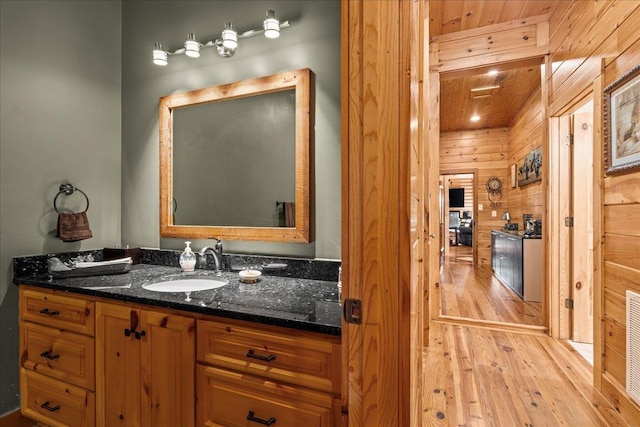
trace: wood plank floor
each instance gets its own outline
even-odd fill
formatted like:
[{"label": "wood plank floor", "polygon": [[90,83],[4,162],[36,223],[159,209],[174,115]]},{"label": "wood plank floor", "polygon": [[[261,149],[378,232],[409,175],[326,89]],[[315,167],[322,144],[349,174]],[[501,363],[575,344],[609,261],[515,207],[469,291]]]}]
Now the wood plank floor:
[{"label": "wood plank floor", "polygon": [[424,352],[425,383],[424,426],[568,426],[573,427],[602,426],[625,426],[615,411],[591,385],[591,368],[573,349],[554,339],[544,336],[501,331],[435,321],[430,324],[430,341]]},{"label": "wood plank floor", "polygon": [[[430,344],[425,349],[425,426],[621,426],[625,425],[612,407],[592,386],[592,368],[572,347],[541,334],[529,334],[500,330],[500,326],[484,327],[435,321],[430,324]],[[513,323],[542,326],[541,303],[526,303],[494,277],[489,266],[473,266],[468,247],[451,247],[450,256],[445,258],[441,271],[441,314],[457,318]]]},{"label": "wood plank floor", "polygon": [[450,256],[445,257],[441,270],[441,315],[472,319],[542,326],[541,309],[541,303],[531,302],[525,302],[511,290],[504,285],[494,276],[490,266],[480,265],[475,267],[469,254],[471,248],[458,246],[450,248]]}]

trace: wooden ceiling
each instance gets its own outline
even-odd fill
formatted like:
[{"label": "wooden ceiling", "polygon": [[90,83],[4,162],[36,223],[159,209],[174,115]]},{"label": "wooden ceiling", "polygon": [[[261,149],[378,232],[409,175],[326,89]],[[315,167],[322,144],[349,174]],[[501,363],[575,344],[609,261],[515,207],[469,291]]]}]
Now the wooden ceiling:
[{"label": "wooden ceiling", "polygon": [[[495,76],[486,75],[490,68],[485,68],[463,73],[441,74],[440,113],[440,128],[441,132],[509,126],[514,116],[526,101],[540,86],[540,61],[493,68],[500,72]],[[522,18],[540,15],[551,14],[559,2],[552,0],[429,0],[430,31],[430,37],[511,21]],[[471,92],[472,88],[499,86],[499,88]],[[476,113],[481,119],[473,122],[469,119]]]}]

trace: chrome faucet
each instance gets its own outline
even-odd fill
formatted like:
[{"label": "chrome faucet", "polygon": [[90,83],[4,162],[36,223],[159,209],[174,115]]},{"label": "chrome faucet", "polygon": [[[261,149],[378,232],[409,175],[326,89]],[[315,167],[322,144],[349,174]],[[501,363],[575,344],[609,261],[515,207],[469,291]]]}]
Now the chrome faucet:
[{"label": "chrome faucet", "polygon": [[217,276],[221,275],[221,268],[223,267],[222,250],[223,250],[221,241],[218,238],[216,243],[213,248],[208,246],[203,248],[200,252],[201,257],[199,259],[200,267],[205,267],[207,264],[207,256],[210,252],[213,255],[215,263],[215,271]]}]

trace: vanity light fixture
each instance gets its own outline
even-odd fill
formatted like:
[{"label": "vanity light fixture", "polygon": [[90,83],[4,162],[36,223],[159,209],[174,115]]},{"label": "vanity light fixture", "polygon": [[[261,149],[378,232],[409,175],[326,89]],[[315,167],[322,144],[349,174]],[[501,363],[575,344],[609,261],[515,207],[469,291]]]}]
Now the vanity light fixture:
[{"label": "vanity light fixture", "polygon": [[194,33],[188,33],[187,38],[184,44],[185,50],[185,55],[192,58],[196,58],[200,57],[200,43],[196,39]]},{"label": "vanity light fixture", "polygon": [[265,37],[272,39],[278,38],[280,34],[280,24],[278,20],[275,15],[275,10],[268,10],[267,13],[266,18],[263,22],[263,26],[264,32]]},{"label": "vanity light fixture", "polygon": [[238,45],[238,39],[237,32],[233,28],[232,22],[226,22],[224,29],[221,34],[223,47],[230,49],[236,49]]},{"label": "vanity light fixture", "polygon": [[160,66],[166,66],[168,63],[168,52],[164,51],[161,43],[156,43],[153,52],[153,63]]},{"label": "vanity light fixture", "polygon": [[262,28],[257,28],[245,31],[240,33],[235,30],[231,22],[226,22],[223,30],[219,38],[202,43],[198,42],[194,33],[188,33],[187,38],[182,47],[172,51],[168,51],[164,49],[161,43],[156,43],[152,56],[154,65],[165,66],[168,64],[168,57],[173,55],[184,54],[190,57],[196,58],[200,56],[200,50],[204,48],[215,47],[219,55],[226,58],[233,56],[238,48],[239,40],[262,34],[267,38],[272,39],[278,38],[280,34],[280,30],[292,26],[289,21],[279,21],[274,10],[268,10]]}]

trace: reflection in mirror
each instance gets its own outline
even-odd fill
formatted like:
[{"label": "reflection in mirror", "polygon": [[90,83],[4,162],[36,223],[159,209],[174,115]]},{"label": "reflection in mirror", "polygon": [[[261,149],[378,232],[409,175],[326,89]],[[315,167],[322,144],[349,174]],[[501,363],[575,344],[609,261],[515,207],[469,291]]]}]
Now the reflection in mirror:
[{"label": "reflection in mirror", "polygon": [[160,101],[160,229],[162,237],[205,238],[215,237],[230,240],[253,240],[287,242],[310,242],[313,238],[313,222],[311,216],[313,204],[313,171],[314,75],[308,68],[164,97]]},{"label": "reflection in mirror", "polygon": [[295,219],[287,215],[295,199],[295,90],[288,90],[226,101],[202,104],[174,110],[173,155],[174,225],[205,225],[263,227],[276,227],[293,226]]}]

